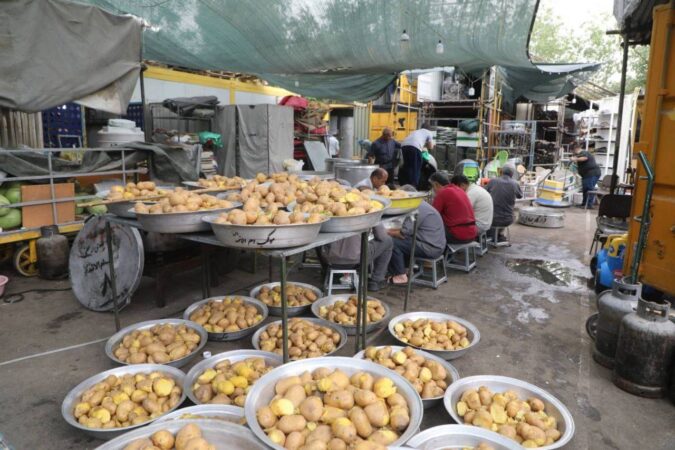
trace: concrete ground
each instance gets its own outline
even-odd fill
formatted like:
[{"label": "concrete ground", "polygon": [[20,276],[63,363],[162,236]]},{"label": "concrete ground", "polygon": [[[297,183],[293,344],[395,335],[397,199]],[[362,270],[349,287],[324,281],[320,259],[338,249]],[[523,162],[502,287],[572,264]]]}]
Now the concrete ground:
[{"label": "concrete ground", "polygon": [[[586,287],[589,275],[587,253],[594,228],[593,212],[567,210],[565,228],[556,230],[511,226],[511,247],[494,250],[479,260],[478,268],[469,274],[451,273],[448,282],[437,290],[415,287],[411,299],[410,310],[427,310],[451,313],[469,320],[479,328],[482,336],[479,345],[463,357],[452,362],[462,375],[497,374],[523,379],[548,390],[568,407],[575,419],[576,433],[568,449],[675,449],[675,406],[666,400],[647,400],[627,394],[611,384],[611,372],[594,363],[591,357],[591,342],[585,331],[585,320],[595,311],[594,294]],[[52,448],[91,449],[101,443],[68,426],[61,416],[61,402],[70,389],[84,379],[114,366],[104,353],[105,339],[115,331],[112,314],[92,312],[81,307],[70,291],[28,294],[20,304],[0,304],[0,403],[0,431],[17,450]],[[164,309],[154,308],[153,281],[145,279],[130,304],[122,313],[123,326],[144,320],[180,316],[184,308],[200,298],[199,271],[176,276]],[[222,279],[214,294],[243,293],[267,278],[267,270],[263,268],[253,275],[240,269]],[[20,278],[5,266],[0,272],[11,275],[10,292],[39,288],[68,288],[68,281],[56,282]],[[394,314],[402,313],[403,290],[391,287],[376,295],[391,304]],[[440,406],[425,412],[423,428],[452,422],[447,412]],[[214,353],[251,346],[250,339],[229,343],[208,343],[205,349]],[[291,275],[290,279],[321,284],[317,272],[305,270]],[[375,344],[395,344],[386,331],[371,337]],[[351,357],[354,348],[352,339],[339,353]]]}]

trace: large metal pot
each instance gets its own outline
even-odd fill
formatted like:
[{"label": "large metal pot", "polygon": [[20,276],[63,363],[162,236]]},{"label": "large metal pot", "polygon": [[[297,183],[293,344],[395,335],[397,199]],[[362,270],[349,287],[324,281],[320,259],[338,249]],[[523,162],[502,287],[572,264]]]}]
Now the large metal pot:
[{"label": "large metal pot", "polygon": [[337,179],[346,180],[353,186],[363,180],[369,177],[373,171],[380,167],[377,165],[367,165],[339,163],[335,165],[335,174]]},{"label": "large metal pot", "polygon": [[331,172],[335,173],[335,167],[337,163],[346,164],[351,164],[355,165],[362,164],[362,160],[356,160],[344,158],[326,158],[325,161],[325,170]]}]

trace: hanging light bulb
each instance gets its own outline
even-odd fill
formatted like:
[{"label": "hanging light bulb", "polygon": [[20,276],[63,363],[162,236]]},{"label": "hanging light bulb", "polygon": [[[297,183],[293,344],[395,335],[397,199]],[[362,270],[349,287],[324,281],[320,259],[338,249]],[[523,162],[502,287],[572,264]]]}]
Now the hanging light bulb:
[{"label": "hanging light bulb", "polygon": [[436,45],[436,49],[435,50],[437,54],[443,54],[444,52],[444,46],[441,40],[440,39]]},{"label": "hanging light bulb", "polygon": [[406,52],[409,50],[410,46],[410,37],[404,29],[400,37],[400,43],[399,41],[401,51]]},{"label": "hanging light bulb", "polygon": [[475,94],[475,89],[474,87],[470,87],[468,91],[468,95],[471,97],[473,97]]},{"label": "hanging light bulb", "polygon": [[407,33],[405,29],[404,29],[400,37],[400,41],[403,42],[408,42],[410,41],[410,37]]},{"label": "hanging light bulb", "polygon": [[572,100],[572,104],[576,104],[577,100],[576,95],[574,95]]}]

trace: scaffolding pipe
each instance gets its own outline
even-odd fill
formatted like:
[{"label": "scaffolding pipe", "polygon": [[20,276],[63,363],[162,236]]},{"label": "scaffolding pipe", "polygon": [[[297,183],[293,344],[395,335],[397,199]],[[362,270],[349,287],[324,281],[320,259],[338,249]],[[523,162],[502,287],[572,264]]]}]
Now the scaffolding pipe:
[{"label": "scaffolding pipe", "polygon": [[[610,193],[614,195],[617,183],[619,177],[616,172],[618,167],[621,138],[624,104],[625,98],[626,80],[628,56],[629,46],[627,36],[623,33],[623,56],[621,74],[621,78],[619,98],[618,116],[617,120],[616,135],[614,145],[615,145],[613,158],[611,183],[610,188]],[[611,141],[611,132],[609,138]]]}]

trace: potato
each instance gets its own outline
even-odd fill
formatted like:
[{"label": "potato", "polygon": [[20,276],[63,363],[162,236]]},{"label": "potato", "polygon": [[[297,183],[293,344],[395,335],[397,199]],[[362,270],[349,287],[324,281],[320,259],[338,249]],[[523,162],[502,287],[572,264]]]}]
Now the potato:
[{"label": "potato", "polygon": [[279,420],[277,424],[277,428],[281,431],[287,434],[293,431],[302,431],[305,427],[307,423],[306,419],[302,415],[296,414],[290,415],[282,416]]},{"label": "potato", "polygon": [[202,435],[200,428],[194,424],[188,424],[179,430],[175,437],[175,446],[176,450],[187,450],[187,444],[191,439],[196,438],[200,438]]},{"label": "potato", "polygon": [[328,446],[327,445],[328,450],[345,450],[347,449],[347,445],[342,439],[336,438],[334,438],[329,441]]},{"label": "potato", "polygon": [[386,399],[387,404],[391,407],[399,406],[403,406],[407,407],[407,402],[403,396],[397,393],[394,393]]},{"label": "potato", "polygon": [[283,396],[290,387],[296,385],[301,385],[301,380],[299,376],[292,376],[283,379],[278,382],[275,386],[275,390],[276,394]]},{"label": "potato", "polygon": [[346,411],[338,408],[328,406],[323,408],[323,413],[320,420],[327,424],[331,424],[335,420],[342,417],[346,417],[347,415]]},{"label": "potato", "polygon": [[160,430],[151,435],[151,439],[153,444],[163,450],[169,450],[173,448],[174,444],[174,437],[169,431],[165,430]]},{"label": "potato", "polygon": [[[378,399],[377,395],[371,391],[363,389],[356,389],[353,395],[354,401],[359,407],[364,407],[376,402]],[[391,398],[392,396],[388,397]]]},{"label": "potato", "polygon": [[368,418],[371,425],[375,427],[383,427],[388,425],[390,417],[388,410],[384,401],[380,400],[375,403],[365,407],[364,410]]},{"label": "potato", "polygon": [[264,406],[257,410],[257,419],[262,428],[270,428],[274,426],[277,422],[277,418],[274,414],[269,406]]},{"label": "potato", "polygon": [[285,440],[284,447],[290,450],[295,450],[304,444],[305,440],[305,436],[298,431],[293,431],[287,435]]},{"label": "potato", "polygon": [[324,406],[322,401],[320,397],[314,396],[310,396],[305,399],[300,403],[299,407],[299,411],[302,416],[307,420],[311,422],[316,422],[322,417]]},{"label": "potato", "polygon": [[339,390],[326,393],[324,397],[324,403],[329,406],[334,406],[343,409],[351,409],[354,405],[354,397],[352,393],[346,390]]},{"label": "potato", "polygon": [[532,411],[536,412],[543,411],[545,407],[544,403],[539,399],[535,398],[529,398],[527,401]]},{"label": "potato", "polygon": [[297,384],[288,388],[285,393],[284,397],[292,402],[295,407],[299,407],[302,402],[306,399],[306,394],[305,389],[301,384]]},{"label": "potato", "polygon": [[357,432],[355,426],[349,418],[342,417],[337,419],[333,422],[331,426],[331,430],[336,437],[342,440],[347,443],[350,443],[356,439]]},{"label": "potato", "polygon": [[330,425],[320,424],[307,436],[306,441],[308,443],[315,441],[320,441],[326,444],[331,440],[333,436]]},{"label": "potato", "polygon": [[383,445],[388,445],[392,443],[398,439],[398,434],[390,430],[383,429],[375,432],[369,437],[370,441]]},{"label": "potato", "polygon": [[363,409],[358,406],[352,408],[349,412],[349,418],[354,425],[359,436],[365,439],[369,437],[372,433],[373,429],[368,418]]},{"label": "potato", "polygon": [[511,439],[515,440],[517,434],[516,429],[514,426],[510,425],[500,425],[498,428],[497,432],[500,434],[505,436]]},{"label": "potato", "polygon": [[140,438],[142,439],[137,439],[133,441],[126,446],[125,445],[124,450],[143,450],[146,448],[150,448],[154,445],[152,441],[150,439],[146,438]]},{"label": "potato", "polygon": [[401,406],[393,407],[390,414],[390,424],[391,428],[397,431],[404,431],[408,427],[410,420],[408,409]]}]

